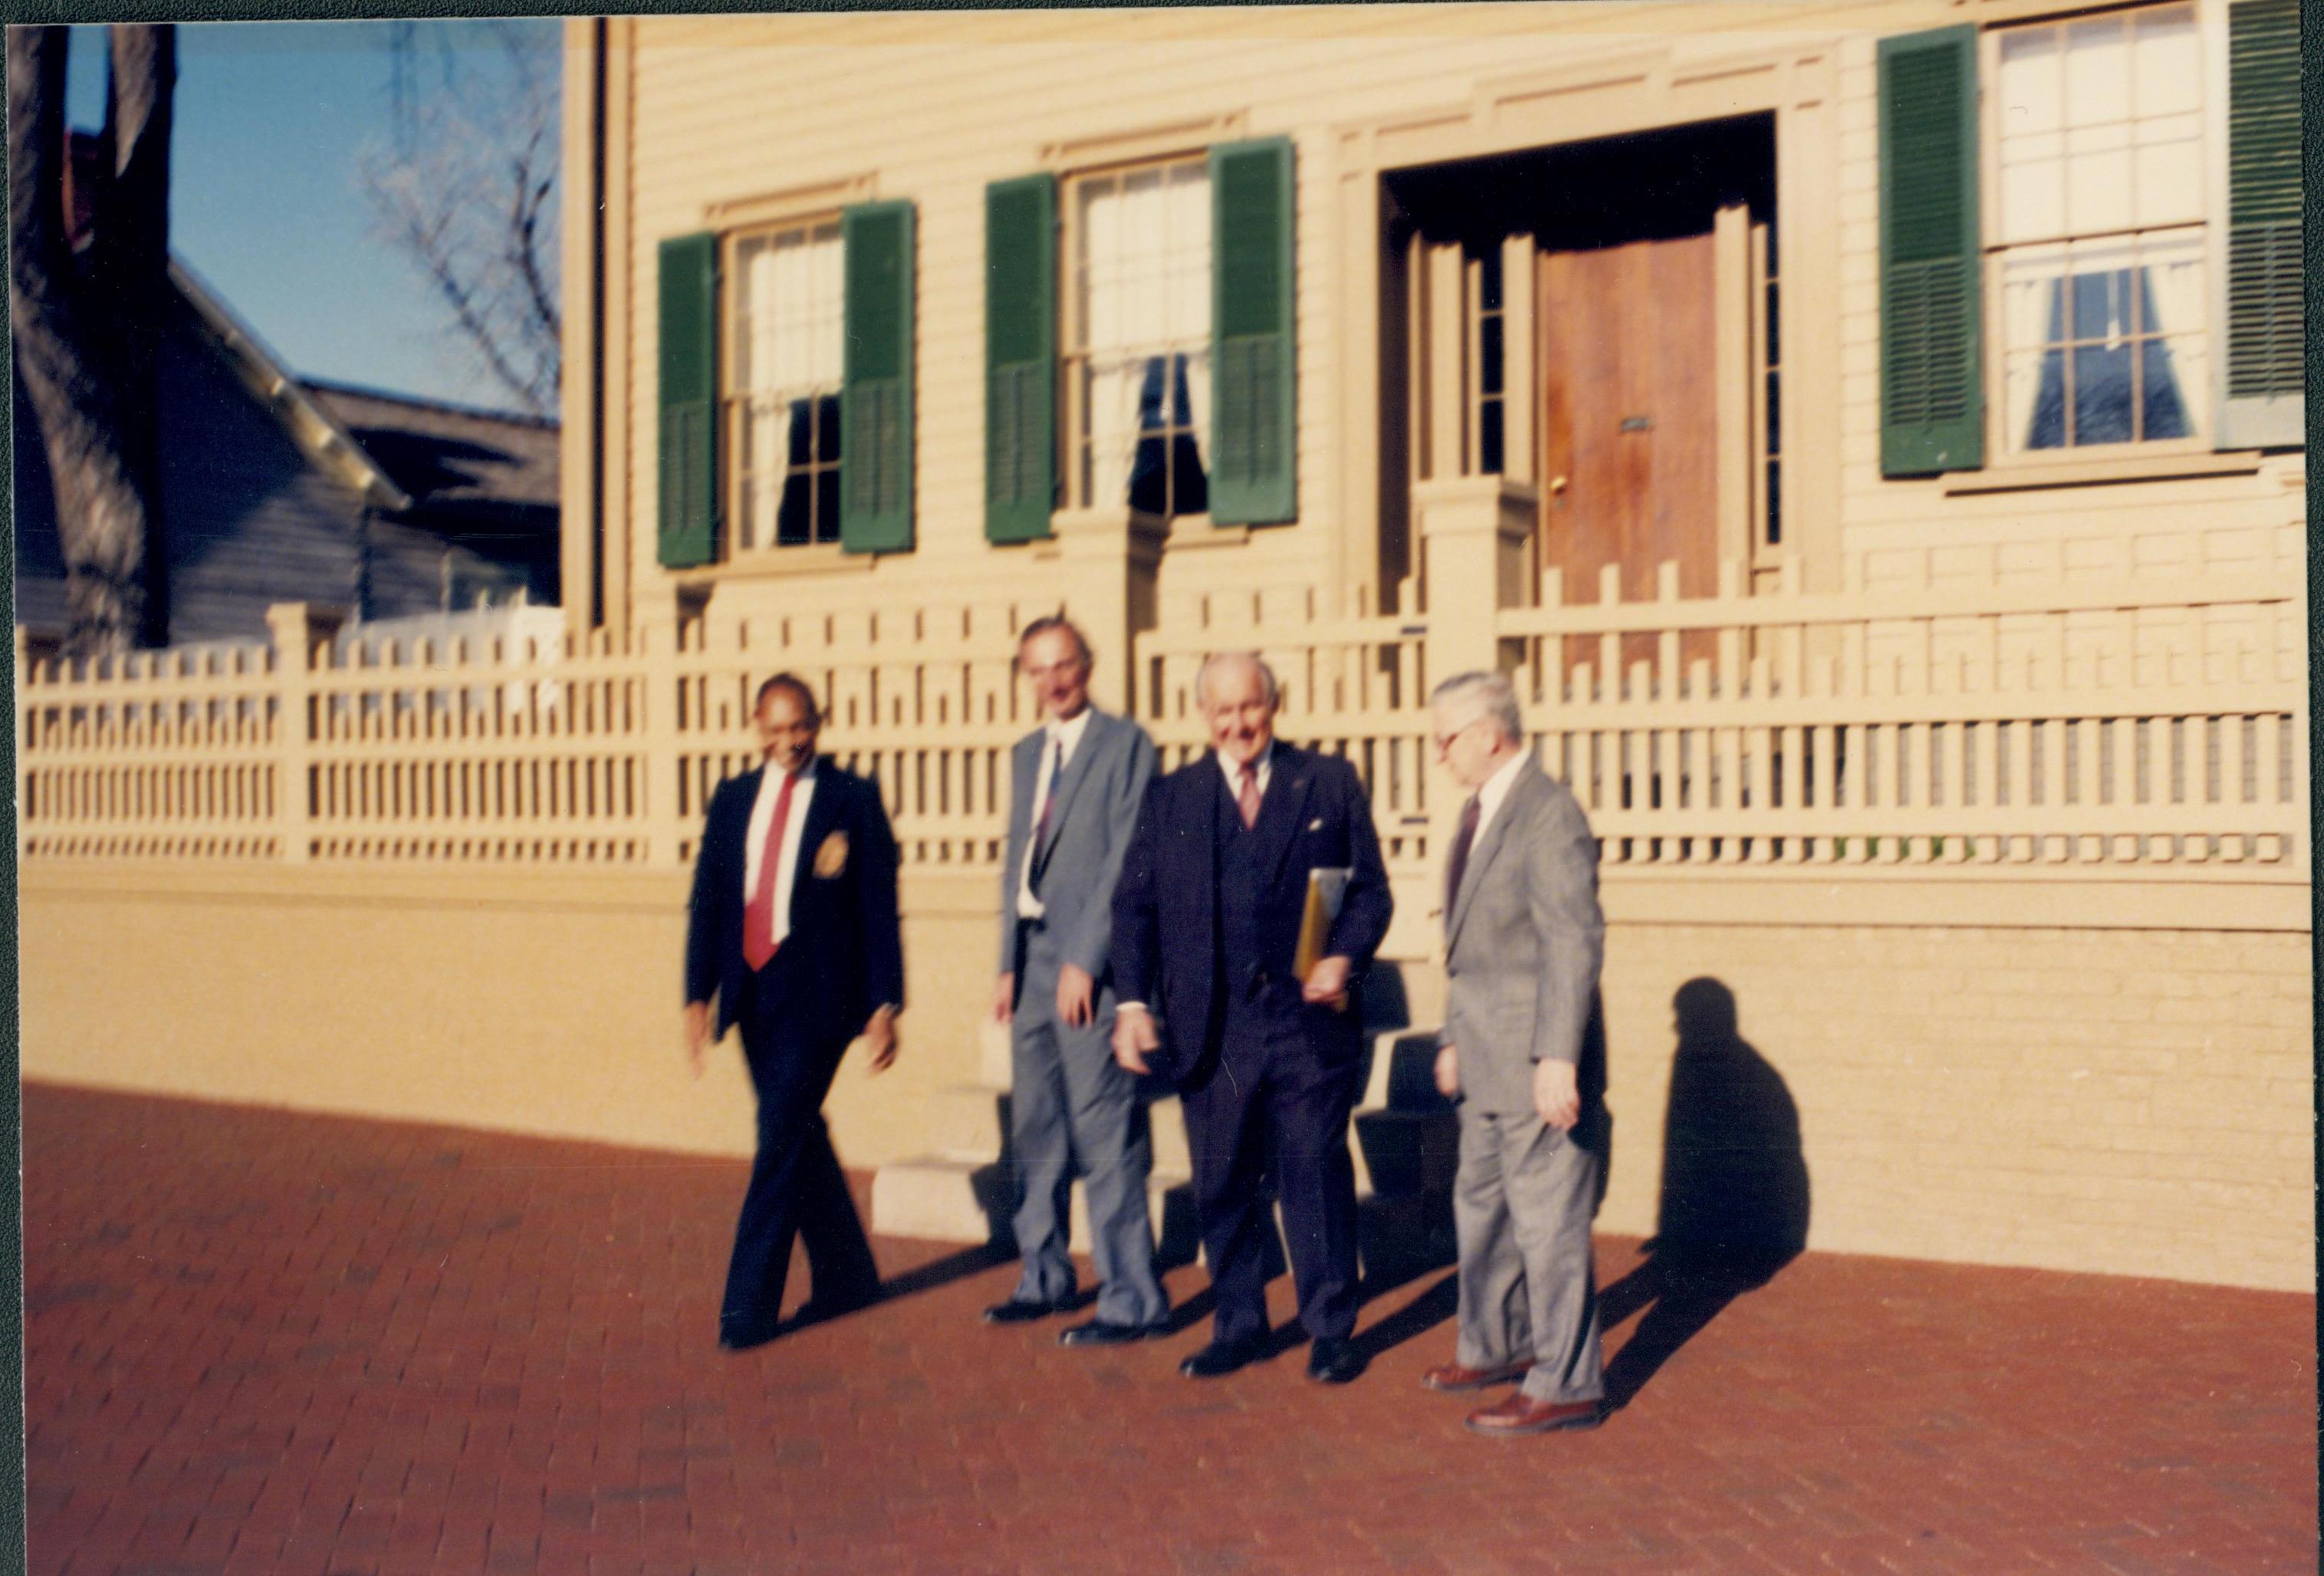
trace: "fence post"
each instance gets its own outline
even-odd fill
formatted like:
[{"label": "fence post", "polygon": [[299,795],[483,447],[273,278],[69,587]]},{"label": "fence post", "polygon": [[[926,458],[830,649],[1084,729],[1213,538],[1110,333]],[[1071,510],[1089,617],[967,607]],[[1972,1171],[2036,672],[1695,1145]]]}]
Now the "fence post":
[{"label": "fence post", "polygon": [[302,865],[311,858],[313,715],[311,677],[317,645],[335,632],[343,616],[337,610],[318,609],[302,602],[270,604],[266,615],[275,650],[276,761],[275,819],[279,860]]},{"label": "fence post", "polygon": [[684,827],[678,802],[683,770],[679,707],[681,675],[678,647],[682,633],[674,607],[641,610],[632,631],[637,643],[643,693],[643,806],[649,868],[677,869]]},{"label": "fence post", "polygon": [[[1538,515],[1537,490],[1492,474],[1423,481],[1414,487],[1414,518],[1422,548],[1426,631],[1424,640],[1425,683],[1430,688],[1463,671],[1508,672],[1516,664],[1521,648],[1499,637],[1499,611],[1531,604],[1535,592],[1530,540]],[[1428,767],[1441,791],[1431,793],[1430,847],[1450,849],[1463,795],[1435,770],[1432,752]]]}]

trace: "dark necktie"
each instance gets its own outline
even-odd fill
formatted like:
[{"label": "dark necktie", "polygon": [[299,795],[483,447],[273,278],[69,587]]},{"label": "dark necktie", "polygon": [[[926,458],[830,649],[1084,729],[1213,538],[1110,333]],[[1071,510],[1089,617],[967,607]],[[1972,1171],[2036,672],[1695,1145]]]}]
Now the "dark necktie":
[{"label": "dark necktie", "polygon": [[754,970],[762,968],[778,949],[773,923],[774,898],[780,853],[797,777],[795,773],[785,773],[770,819],[757,880],[747,905],[744,919],[744,952],[746,962]]},{"label": "dark necktie", "polygon": [[1038,895],[1038,884],[1046,866],[1045,849],[1065,763],[1062,735],[1054,739],[1049,779],[1031,835],[1027,881],[1028,888]]},{"label": "dark necktie", "polygon": [[1446,899],[1447,924],[1458,898],[1480,819],[1480,802],[1479,795],[1471,795],[1464,805],[1450,855]]}]

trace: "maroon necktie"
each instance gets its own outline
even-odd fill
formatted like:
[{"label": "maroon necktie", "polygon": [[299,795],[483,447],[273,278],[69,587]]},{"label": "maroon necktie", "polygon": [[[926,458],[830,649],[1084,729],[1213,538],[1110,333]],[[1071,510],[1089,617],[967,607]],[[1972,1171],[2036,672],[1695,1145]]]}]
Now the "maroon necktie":
[{"label": "maroon necktie", "polygon": [[1480,819],[1480,803],[1479,795],[1471,795],[1464,805],[1450,856],[1446,900],[1446,917],[1449,925],[1453,906],[1457,901]]},{"label": "maroon necktie", "polygon": [[1239,785],[1237,790],[1237,807],[1240,818],[1247,830],[1254,828],[1260,806],[1260,796],[1255,767],[1246,763],[1239,767]]},{"label": "maroon necktie", "polygon": [[762,853],[757,881],[745,908],[743,946],[746,962],[754,970],[764,967],[779,948],[774,935],[773,903],[780,853],[797,776],[787,771],[778,796]]}]

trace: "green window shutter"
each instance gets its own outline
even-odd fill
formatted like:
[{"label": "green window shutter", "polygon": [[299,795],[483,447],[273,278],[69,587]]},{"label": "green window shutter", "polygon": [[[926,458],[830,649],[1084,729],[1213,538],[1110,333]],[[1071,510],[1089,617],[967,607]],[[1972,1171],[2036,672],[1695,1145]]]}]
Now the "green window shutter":
[{"label": "green window shutter", "polygon": [[1221,145],[1211,150],[1209,168],[1213,213],[1213,405],[1208,483],[1209,511],[1216,524],[1273,524],[1296,519],[1295,212],[1292,143],[1286,137]]},{"label": "green window shutter", "polygon": [[2218,433],[2220,447],[2292,446],[2304,442],[2300,13],[2297,0],[2239,0],[2228,9],[2228,174],[2224,397]]},{"label": "green window shutter", "polygon": [[1882,472],[1891,477],[1975,468],[1982,465],[1983,438],[1976,28],[1964,25],[1882,40],[1878,49],[1880,189]]},{"label": "green window shutter", "polygon": [[718,245],[715,235],[703,233],[665,239],[659,245],[658,558],[662,566],[682,567],[707,563],[715,557],[719,510],[715,434]]},{"label": "green window shutter", "polygon": [[986,536],[995,544],[1027,541],[1049,537],[1056,485],[1056,180],[1046,173],[992,183],[986,191]]},{"label": "green window shutter", "polygon": [[851,206],[842,215],[844,342],[841,410],[840,537],[844,550],[852,553],[902,551],[913,546],[914,209],[908,201]]}]

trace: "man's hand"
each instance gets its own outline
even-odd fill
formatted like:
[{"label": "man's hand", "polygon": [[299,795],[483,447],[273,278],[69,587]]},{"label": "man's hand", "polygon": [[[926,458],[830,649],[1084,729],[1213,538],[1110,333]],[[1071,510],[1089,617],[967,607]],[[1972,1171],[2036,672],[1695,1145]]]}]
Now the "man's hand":
[{"label": "man's hand", "polygon": [[883,1072],[894,1063],[899,1048],[894,1012],[888,1007],[882,1006],[874,1012],[865,1026],[863,1037],[871,1049],[870,1071],[874,1074]]},{"label": "man's hand", "polygon": [[1015,989],[1015,975],[1012,971],[999,975],[991,1008],[991,1020],[998,1024],[1008,1024],[1012,1020]]},{"label": "man's hand", "polygon": [[1545,1124],[1564,1132],[1572,1129],[1579,1120],[1580,1103],[1574,1064],[1546,1058],[1537,1062],[1531,1087],[1536,1111]]},{"label": "man's hand", "polygon": [[1434,1073],[1435,1085],[1440,1093],[1448,1099],[1457,1096],[1460,1092],[1456,1046],[1446,1044],[1440,1047],[1434,1061]]},{"label": "man's hand", "polygon": [[1113,1054],[1117,1064],[1130,1073],[1142,1077],[1150,1072],[1144,1056],[1159,1048],[1159,1037],[1152,1015],[1143,1006],[1124,1006],[1118,1010],[1112,1038]]},{"label": "man's hand", "polygon": [[1056,1012],[1061,1021],[1069,1028],[1079,1028],[1087,1026],[1094,1017],[1094,981],[1092,974],[1076,964],[1066,963],[1061,968],[1056,996]]},{"label": "man's hand", "polygon": [[1347,984],[1352,961],[1347,956],[1333,955],[1320,959],[1310,973],[1303,987],[1303,998],[1308,1004],[1331,1005],[1335,1010],[1344,1010],[1347,1004]]},{"label": "man's hand", "polygon": [[710,1038],[710,1002],[688,1002],[684,1009],[684,1046],[692,1077],[699,1081],[706,1072],[706,1055]]}]

